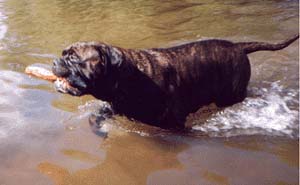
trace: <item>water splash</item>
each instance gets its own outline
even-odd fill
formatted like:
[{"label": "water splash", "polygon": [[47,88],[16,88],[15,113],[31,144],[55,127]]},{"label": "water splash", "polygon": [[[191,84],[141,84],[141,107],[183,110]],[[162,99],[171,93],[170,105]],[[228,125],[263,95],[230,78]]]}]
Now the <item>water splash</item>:
[{"label": "water splash", "polygon": [[295,90],[285,89],[277,81],[270,84],[268,88],[260,88],[262,89],[252,88],[251,90],[254,96],[247,98],[241,103],[235,105],[215,114],[203,124],[194,126],[192,130],[202,131],[213,137],[226,137],[242,135],[258,135],[285,136],[293,138],[299,138],[299,129],[298,125],[299,121],[298,117],[299,113],[298,108],[290,108],[293,107],[298,107],[299,103],[298,98],[299,92]]},{"label": "water splash", "polygon": [[[102,137],[104,136],[106,137],[109,132],[114,131],[120,131],[119,133],[123,132],[130,133],[134,133],[144,137],[155,136],[165,136],[170,134],[172,133],[167,130],[161,129],[161,128],[148,125],[128,118],[126,116],[116,115],[111,119],[103,120],[102,126],[99,128],[92,128],[92,131],[98,135]],[[92,100],[87,102],[83,105],[78,106],[78,114],[74,115],[76,116],[72,118],[71,124],[74,125],[75,120],[79,120],[88,119],[89,116],[93,114],[97,115],[101,106],[107,105],[107,102],[106,102],[99,100]]]}]

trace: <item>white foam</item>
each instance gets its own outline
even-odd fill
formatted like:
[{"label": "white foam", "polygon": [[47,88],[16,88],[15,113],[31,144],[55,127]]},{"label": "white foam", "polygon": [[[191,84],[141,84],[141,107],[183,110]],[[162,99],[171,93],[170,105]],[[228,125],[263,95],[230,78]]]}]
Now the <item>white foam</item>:
[{"label": "white foam", "polygon": [[[151,135],[146,132],[145,132],[142,130],[137,129],[133,127],[132,128],[122,127],[123,125],[118,122],[118,120],[112,119],[106,119],[108,120],[104,120],[102,126],[99,128],[98,133],[100,133],[104,135],[109,133],[112,130],[118,130],[123,132],[134,133],[138,134],[141,136],[149,136]],[[107,102],[99,100],[91,100],[82,105],[78,106],[79,114],[78,116],[77,114],[75,119],[85,119],[89,117],[92,113],[96,113],[97,114],[101,106],[110,106]],[[128,121],[130,121],[129,118]]]},{"label": "white foam", "polygon": [[278,136],[299,137],[298,118],[298,110],[291,109],[288,105],[291,104],[299,104],[297,97],[299,91],[293,90],[288,90],[279,85],[279,82],[272,82],[267,90],[266,88],[260,89],[252,89],[259,97],[251,97],[247,98],[241,103],[235,105],[215,114],[202,125],[197,125],[192,128],[195,130],[199,130],[206,133],[211,136],[227,137],[241,135],[257,135],[257,134]]}]

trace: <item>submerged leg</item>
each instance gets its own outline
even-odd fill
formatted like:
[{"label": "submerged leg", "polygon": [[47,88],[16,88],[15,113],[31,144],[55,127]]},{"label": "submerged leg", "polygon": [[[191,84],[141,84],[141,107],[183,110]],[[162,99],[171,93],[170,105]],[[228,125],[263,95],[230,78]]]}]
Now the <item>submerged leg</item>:
[{"label": "submerged leg", "polygon": [[100,109],[96,112],[91,114],[89,118],[89,123],[93,132],[98,135],[106,138],[107,132],[106,128],[103,128],[105,122],[113,117],[114,112],[110,104],[106,102],[104,102],[103,105],[101,105]]}]

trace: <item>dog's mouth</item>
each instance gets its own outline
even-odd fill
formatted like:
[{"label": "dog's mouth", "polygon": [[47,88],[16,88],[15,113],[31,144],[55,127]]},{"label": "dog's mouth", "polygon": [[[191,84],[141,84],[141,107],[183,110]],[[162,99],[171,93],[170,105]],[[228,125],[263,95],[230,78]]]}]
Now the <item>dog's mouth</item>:
[{"label": "dog's mouth", "polygon": [[54,82],[55,86],[55,89],[59,92],[73,95],[74,96],[80,96],[84,94],[84,93],[77,88],[72,86],[68,81],[66,78],[56,78],[58,79]]},{"label": "dog's mouth", "polygon": [[58,77],[56,81],[55,82],[54,81],[55,87],[58,92],[65,93],[75,96],[80,96],[86,94],[87,85],[85,81],[84,81],[81,76],[77,71],[79,70],[73,66],[67,66],[67,62],[61,59],[55,59],[53,63],[52,72]]}]

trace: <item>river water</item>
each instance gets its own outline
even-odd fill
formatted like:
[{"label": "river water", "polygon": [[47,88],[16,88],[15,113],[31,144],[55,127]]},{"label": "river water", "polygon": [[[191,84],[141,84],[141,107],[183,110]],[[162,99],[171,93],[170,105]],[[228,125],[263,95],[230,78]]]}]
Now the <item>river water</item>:
[{"label": "river water", "polygon": [[51,83],[30,77],[24,74],[25,67],[34,63],[41,63],[51,65],[53,58],[60,55],[62,49],[73,42],[94,40],[101,41],[126,48],[166,47],[195,40],[211,38],[220,38],[236,41],[258,41],[279,42],[297,33],[299,24],[298,0],[275,0],[257,1],[235,0],[205,0],[201,1],[185,0],[162,1],[152,0],[147,1],[135,0],[114,1],[106,0],[30,0],[0,0],[0,185],[29,184],[93,185],[136,184],[163,185],[228,184],[241,185],[254,184],[267,185],[272,184],[283,185],[299,183],[299,52],[298,41],[284,50],[273,52],[259,52],[249,55],[252,67],[252,75],[249,87],[249,96],[243,102],[220,111],[210,116],[205,120],[196,118],[191,134],[170,133],[130,121],[123,117],[117,117],[115,121],[107,124],[110,128],[107,139],[99,136],[90,131],[87,119],[88,115],[100,104],[92,96],[74,97],[57,93]]}]

